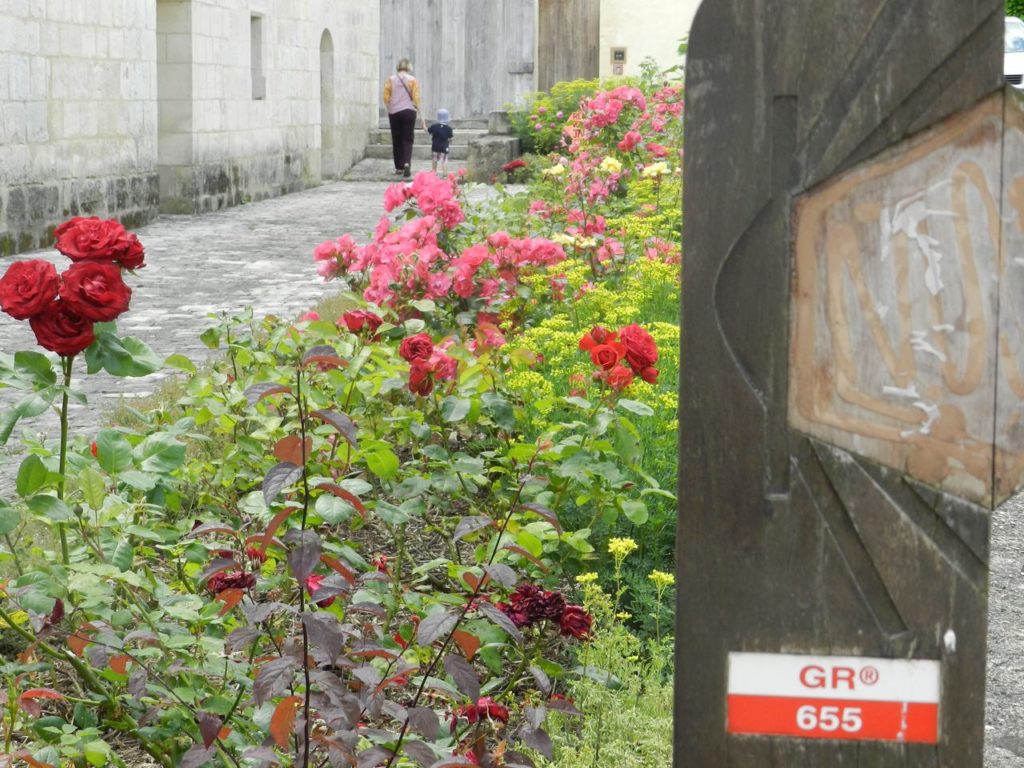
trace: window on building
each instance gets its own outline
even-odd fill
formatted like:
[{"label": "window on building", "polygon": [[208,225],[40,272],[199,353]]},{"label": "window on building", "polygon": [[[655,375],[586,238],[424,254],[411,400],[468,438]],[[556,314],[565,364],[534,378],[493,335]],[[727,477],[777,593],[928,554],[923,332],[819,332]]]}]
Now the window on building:
[{"label": "window on building", "polygon": [[263,63],[263,50],[264,46],[263,29],[263,17],[258,15],[251,15],[250,20],[251,46],[251,64],[252,98],[256,100],[264,99],[266,94],[266,84]]}]

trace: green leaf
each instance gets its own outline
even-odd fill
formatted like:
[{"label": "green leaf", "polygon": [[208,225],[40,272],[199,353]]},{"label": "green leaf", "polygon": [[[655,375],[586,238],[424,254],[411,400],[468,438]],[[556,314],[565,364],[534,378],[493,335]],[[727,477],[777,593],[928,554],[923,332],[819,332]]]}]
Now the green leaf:
[{"label": "green leaf", "polygon": [[21,416],[17,408],[10,408],[0,412],[0,446],[5,445],[9,439],[13,430]]},{"label": "green leaf", "polygon": [[134,470],[126,470],[118,475],[119,479],[131,487],[142,492],[147,492],[155,488],[159,481],[159,476]]},{"label": "green leaf", "polygon": [[449,396],[444,398],[441,405],[441,415],[445,422],[453,422],[460,421],[468,415],[472,404],[470,400],[453,396]]},{"label": "green leaf", "polygon": [[613,435],[616,452],[627,466],[635,464],[642,455],[642,449],[638,431],[634,425],[623,417],[616,419]]},{"label": "green leaf", "polygon": [[492,392],[487,392],[482,395],[482,400],[485,412],[495,424],[504,429],[509,430],[514,429],[516,425],[513,406],[506,399]]},{"label": "green leaf", "polygon": [[650,416],[654,414],[654,410],[649,406],[643,403],[637,401],[626,399],[620,399],[617,404],[626,410],[641,416]]},{"label": "green leaf", "polygon": [[635,525],[642,525],[647,522],[649,517],[648,510],[645,503],[639,500],[619,499],[619,506],[625,516]]},{"label": "green leaf", "polygon": [[41,494],[30,497],[27,501],[28,508],[34,513],[45,517],[52,522],[65,522],[72,519],[72,513],[65,503],[54,496],[46,494]]},{"label": "green leaf", "polygon": [[134,558],[134,550],[130,543],[126,541],[120,541],[116,547],[113,554],[110,559],[111,563],[124,573],[131,570]]},{"label": "green leaf", "polygon": [[543,546],[541,541],[537,536],[524,529],[519,531],[516,537],[517,543],[524,549],[535,557],[540,558],[543,553]]},{"label": "green leaf", "polygon": [[136,377],[145,376],[160,370],[162,363],[149,346],[139,339],[132,337],[119,337],[111,331],[101,330],[96,333],[96,340],[85,352],[88,373],[94,373],[102,368],[112,375],[123,377]]},{"label": "green leaf", "polygon": [[209,328],[200,334],[200,339],[209,349],[217,349],[220,345],[220,334],[217,328]]},{"label": "green leaf", "polygon": [[325,494],[316,499],[315,508],[316,514],[326,522],[332,524],[339,524],[344,522],[351,517],[355,509],[347,502],[342,499],[331,494]]},{"label": "green leaf", "polygon": [[185,446],[177,441],[172,435],[165,433],[156,433],[147,437],[135,450],[135,456],[139,463],[139,468],[145,472],[168,474],[178,468],[184,463],[185,455]]},{"label": "green leaf", "polygon": [[429,314],[436,311],[436,304],[432,300],[426,299],[422,299],[409,302],[410,306],[425,314]]},{"label": "green leaf", "polygon": [[95,740],[84,745],[83,749],[84,755],[89,764],[101,768],[107,764],[109,753],[110,755],[110,747],[105,741],[99,740]]},{"label": "green leaf", "polygon": [[563,398],[565,402],[575,406],[580,409],[589,411],[592,407],[591,403],[584,399],[576,396],[568,396]]},{"label": "green leaf", "polygon": [[101,474],[91,467],[87,467],[80,471],[77,479],[79,488],[82,492],[83,498],[90,508],[94,510],[98,510],[102,508],[106,493],[106,484]]},{"label": "green leaf", "polygon": [[383,448],[365,454],[364,458],[370,471],[382,480],[388,480],[392,478],[397,474],[400,464],[398,457],[389,449]]},{"label": "green leaf", "polygon": [[17,528],[21,521],[20,514],[17,509],[7,504],[4,500],[0,499],[0,535],[4,535],[9,533]]},{"label": "green leaf", "polygon": [[53,363],[50,358],[43,354],[33,351],[20,351],[15,353],[14,360],[16,369],[40,387],[44,387],[56,384],[57,380],[57,375],[53,368]]},{"label": "green leaf", "polygon": [[100,430],[96,440],[97,446],[97,460],[103,470],[110,474],[116,474],[125,470],[133,465],[133,454],[131,445],[123,435],[116,431],[109,429]]},{"label": "green leaf", "polygon": [[172,354],[164,360],[164,366],[191,373],[195,373],[197,369],[193,363],[186,356],[179,354]]},{"label": "green leaf", "polygon": [[39,456],[32,454],[24,459],[19,468],[16,481],[16,489],[21,498],[26,498],[43,488],[46,484],[49,473]]},{"label": "green leaf", "polygon": [[408,522],[410,518],[409,514],[403,509],[384,501],[378,500],[375,505],[374,511],[384,522],[390,525],[396,526],[404,524]]}]

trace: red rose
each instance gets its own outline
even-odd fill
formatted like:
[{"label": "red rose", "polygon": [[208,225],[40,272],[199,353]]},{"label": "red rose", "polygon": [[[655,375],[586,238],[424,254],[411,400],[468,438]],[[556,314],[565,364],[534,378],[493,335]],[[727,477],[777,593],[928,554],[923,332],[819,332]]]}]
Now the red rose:
[{"label": "red rose", "polygon": [[30,325],[40,346],[57,354],[68,357],[76,355],[91,345],[95,339],[92,322],[80,315],[71,306],[56,298],[43,311],[29,319]]},{"label": "red rose", "polygon": [[97,217],[75,217],[58,226],[54,232],[57,239],[55,246],[57,250],[74,261],[85,260],[116,260],[129,249],[128,233],[120,223],[113,219],[101,220]]},{"label": "red rose", "polygon": [[568,605],[563,612],[559,622],[560,628],[560,634],[567,636],[571,636],[577,639],[585,639],[589,636],[592,626],[592,617],[580,606],[572,605]]},{"label": "red rose", "polygon": [[615,333],[607,330],[601,326],[594,326],[591,330],[581,338],[578,344],[580,350],[586,351],[590,351],[594,346],[613,343],[616,337]]},{"label": "red rose", "polygon": [[652,384],[656,383],[659,372],[657,368],[649,367],[645,368],[639,372],[640,377],[646,382]]},{"label": "red rose", "polygon": [[262,563],[267,560],[267,555],[265,551],[255,546],[251,545],[246,548],[245,553],[248,558],[252,561]]},{"label": "red rose", "polygon": [[56,298],[59,285],[59,280],[55,267],[47,261],[38,260],[16,261],[10,265],[0,280],[0,308],[16,320],[25,320],[41,312]]},{"label": "red rose", "polygon": [[221,571],[211,576],[207,582],[207,587],[213,594],[218,594],[228,589],[248,589],[255,585],[256,581],[255,575],[241,571],[233,571],[227,572]]},{"label": "red rose", "polygon": [[458,368],[458,360],[443,353],[438,353],[431,357],[430,363],[434,374],[437,380],[451,380],[455,378]]},{"label": "red rose", "polygon": [[[307,577],[306,582],[307,590],[312,597],[321,588],[321,584],[325,577],[317,574],[313,574]],[[336,597],[332,596],[316,602],[320,608],[326,608],[335,602]]]},{"label": "red rose", "polygon": [[595,365],[607,371],[613,369],[619,362],[623,354],[623,348],[618,344],[598,344],[590,348],[590,353],[592,361]]},{"label": "red rose", "polygon": [[374,313],[366,310],[354,310],[345,312],[342,316],[341,320],[351,333],[358,333],[366,328],[372,333],[376,332],[382,323],[382,319]]},{"label": "red rose", "polygon": [[144,266],[144,248],[134,233],[128,233],[127,238],[127,246],[124,251],[117,259],[124,268],[131,270],[135,270]]},{"label": "red rose", "polygon": [[607,379],[609,386],[618,391],[623,390],[631,384],[633,380],[633,372],[628,368],[621,365],[617,365],[609,371]]},{"label": "red rose", "polygon": [[434,347],[433,343],[429,335],[425,333],[420,333],[406,338],[400,343],[399,353],[402,358],[411,363],[414,359],[429,359],[433,353]]},{"label": "red rose", "polygon": [[507,723],[509,718],[509,711],[506,707],[497,703],[490,697],[480,697],[475,704],[468,704],[457,708],[455,712],[456,716],[466,717],[472,724],[485,718]]},{"label": "red rose", "polygon": [[433,367],[428,360],[421,358],[414,358],[411,363],[410,376],[408,387],[415,394],[423,396],[429,395],[433,388]]},{"label": "red rose", "polygon": [[122,280],[120,267],[113,263],[94,261],[82,261],[75,263],[63,273],[60,295],[64,302],[85,318],[97,322],[111,321],[128,309],[132,291]]},{"label": "red rose", "polygon": [[619,330],[619,338],[625,349],[625,357],[628,363],[635,373],[639,373],[654,364],[658,358],[658,352],[655,342],[648,332],[636,324],[632,324]]}]

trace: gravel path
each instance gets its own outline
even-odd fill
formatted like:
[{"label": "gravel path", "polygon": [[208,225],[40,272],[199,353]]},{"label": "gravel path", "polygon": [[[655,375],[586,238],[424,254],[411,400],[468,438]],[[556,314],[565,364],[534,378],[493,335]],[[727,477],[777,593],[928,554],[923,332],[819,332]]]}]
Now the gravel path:
[{"label": "gravel path", "polygon": [[[382,199],[386,186],[395,180],[386,161],[364,161],[350,171],[345,180],[303,192],[198,216],[164,216],[137,231],[147,250],[147,267],[128,281],[133,289],[132,310],[118,321],[121,332],[145,339],[161,358],[177,352],[201,361],[209,351],[199,341],[199,332],[214,323],[207,314],[239,311],[251,305],[256,314],[294,318],[331,290],[318,281],[311,257],[314,246],[348,231],[364,239],[383,214]],[[985,768],[1024,768],[1024,493],[1001,507],[993,516]],[[77,410],[71,417],[75,431],[95,429],[95,406],[151,393],[164,372],[140,379],[114,379],[102,373],[88,378],[87,389],[93,408]],[[7,352],[35,346],[28,324],[0,317],[0,349]],[[0,454],[0,496],[12,496],[13,474],[18,464],[9,445],[7,455]],[[63,269],[68,261],[51,250],[26,256],[51,259]],[[41,431],[54,428],[41,418],[26,425]],[[0,389],[0,408],[11,401]]]}]

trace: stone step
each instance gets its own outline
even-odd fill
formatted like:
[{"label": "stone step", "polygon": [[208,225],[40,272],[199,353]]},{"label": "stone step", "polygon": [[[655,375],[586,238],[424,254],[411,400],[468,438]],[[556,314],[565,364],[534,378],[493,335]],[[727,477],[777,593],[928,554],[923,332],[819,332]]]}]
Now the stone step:
[{"label": "stone step", "polygon": [[[385,159],[392,159],[392,147],[389,140],[387,144],[368,144],[364,157],[368,158]],[[413,148],[413,158],[430,160],[432,154],[429,141],[421,141],[418,136]],[[464,144],[458,145],[453,143],[450,147],[449,160],[464,160],[468,154],[468,145]]]},{"label": "stone step", "polygon": [[[466,145],[472,139],[487,135],[487,129],[454,129],[454,135],[451,141],[451,146],[460,145]],[[369,131],[369,144],[385,144],[390,146],[391,142],[390,128],[376,128]],[[416,130],[416,141],[419,142],[420,140],[429,141],[429,136],[422,131],[421,129]]]},{"label": "stone step", "polygon": [[[490,120],[486,117],[475,117],[471,118],[452,119],[449,123],[455,131],[464,130],[481,130],[486,131]],[[387,116],[379,117],[378,127],[384,129],[389,129],[389,124]],[[432,124],[437,121],[428,116],[427,121],[428,125]]]}]

